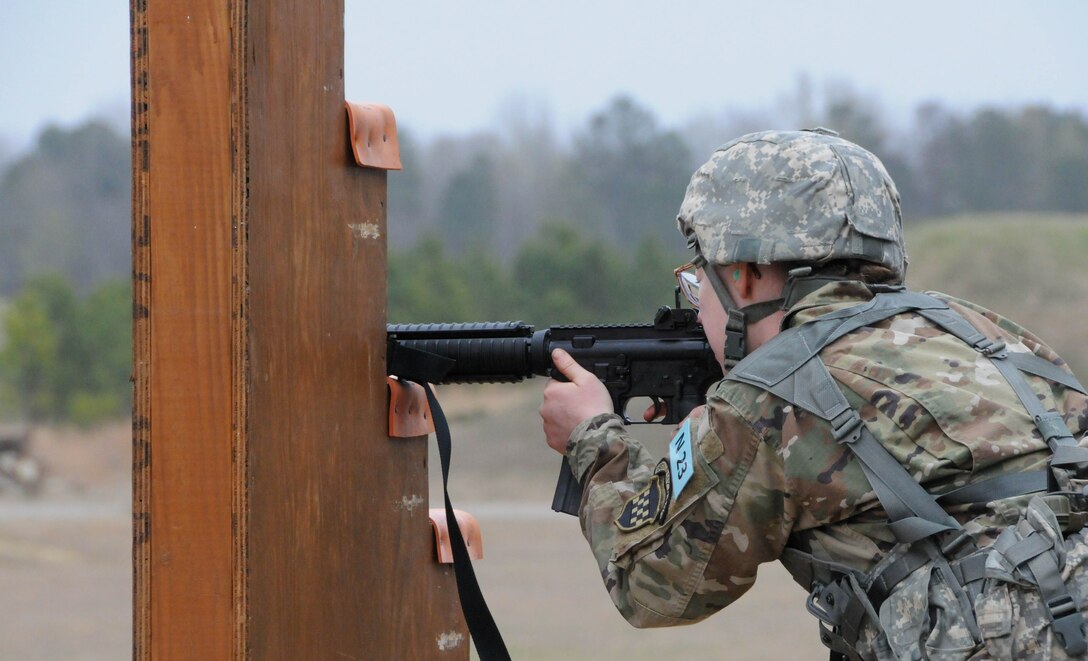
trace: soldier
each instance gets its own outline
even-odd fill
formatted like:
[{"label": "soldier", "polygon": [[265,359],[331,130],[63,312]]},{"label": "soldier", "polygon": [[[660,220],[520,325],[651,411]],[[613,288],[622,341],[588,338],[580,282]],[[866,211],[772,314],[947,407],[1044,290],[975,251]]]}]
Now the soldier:
[{"label": "soldier", "polygon": [[660,463],[628,435],[601,382],[558,349],[552,359],[570,382],[549,381],[540,411],[549,446],[565,455],[575,475],[585,482],[579,518],[610,595],[623,616],[637,628],[697,622],[734,602],[755,582],[758,565],[778,559],[810,594],[808,605],[834,658],[869,659],[970,658],[1079,658],[1088,655],[1083,614],[1088,607],[1088,545],[1084,540],[1088,451],[1088,396],[1060,357],[1027,330],[977,305],[941,294],[912,293],[902,287],[906,266],[898,192],[883,166],[872,154],[824,129],[749,134],[724,145],[692,176],[677,221],[693,252],[693,262],[676,270],[681,288],[694,306],[727,376],[709,390],[706,407],[682,423]]}]

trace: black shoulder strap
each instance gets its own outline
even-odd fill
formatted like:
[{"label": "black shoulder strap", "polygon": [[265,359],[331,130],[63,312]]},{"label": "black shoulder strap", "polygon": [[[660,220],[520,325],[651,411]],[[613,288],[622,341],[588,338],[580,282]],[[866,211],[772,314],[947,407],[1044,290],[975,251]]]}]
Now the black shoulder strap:
[{"label": "black shoulder strap", "polygon": [[448,423],[429,383],[423,382],[435,426],[442,470],[444,502],[454,560],[454,567],[460,603],[473,642],[481,661],[510,661],[510,656],[479,587],[469,555],[452,506],[448,491],[448,478],[452,447]]},{"label": "black shoulder strap", "polygon": [[510,661],[510,656],[480,589],[464,539],[454,512],[448,490],[448,479],[452,449],[451,436],[447,420],[429,382],[440,382],[454,362],[440,356],[391,343],[387,359],[389,372],[402,378],[421,383],[425,389],[434,424],[442,471],[444,504],[454,562],[454,569],[460,604],[473,643],[481,661]]}]

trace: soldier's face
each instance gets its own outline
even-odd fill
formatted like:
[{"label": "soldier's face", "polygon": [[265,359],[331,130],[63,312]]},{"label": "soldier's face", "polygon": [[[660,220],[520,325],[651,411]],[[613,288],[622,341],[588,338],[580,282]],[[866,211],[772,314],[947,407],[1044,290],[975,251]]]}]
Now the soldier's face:
[{"label": "soldier's face", "polygon": [[718,297],[709,283],[705,281],[705,274],[701,268],[696,273],[700,284],[699,290],[700,294],[699,300],[700,304],[698,316],[710,345],[719,364],[723,364],[723,357],[725,338],[726,314]]}]

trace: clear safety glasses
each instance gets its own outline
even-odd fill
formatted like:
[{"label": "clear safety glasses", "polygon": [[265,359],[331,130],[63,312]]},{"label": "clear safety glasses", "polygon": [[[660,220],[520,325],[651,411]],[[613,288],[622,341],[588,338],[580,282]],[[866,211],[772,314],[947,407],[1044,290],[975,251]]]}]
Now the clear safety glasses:
[{"label": "clear safety glasses", "polygon": [[673,270],[679,284],[679,289],[683,294],[687,300],[695,309],[699,309],[699,298],[700,284],[696,274],[697,266],[690,262]]}]

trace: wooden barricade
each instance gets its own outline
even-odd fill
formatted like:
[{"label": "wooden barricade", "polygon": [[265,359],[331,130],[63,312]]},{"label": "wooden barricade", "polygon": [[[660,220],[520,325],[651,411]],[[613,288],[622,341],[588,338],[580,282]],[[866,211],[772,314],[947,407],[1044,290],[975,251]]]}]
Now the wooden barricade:
[{"label": "wooden barricade", "polygon": [[427,509],[426,437],[391,441],[386,434],[387,396],[384,365],[386,300],[386,172],[354,163],[343,97],[343,1],[235,0],[132,0],[134,331],[134,657],[142,659],[467,659],[469,646],[450,566],[437,564]]}]

